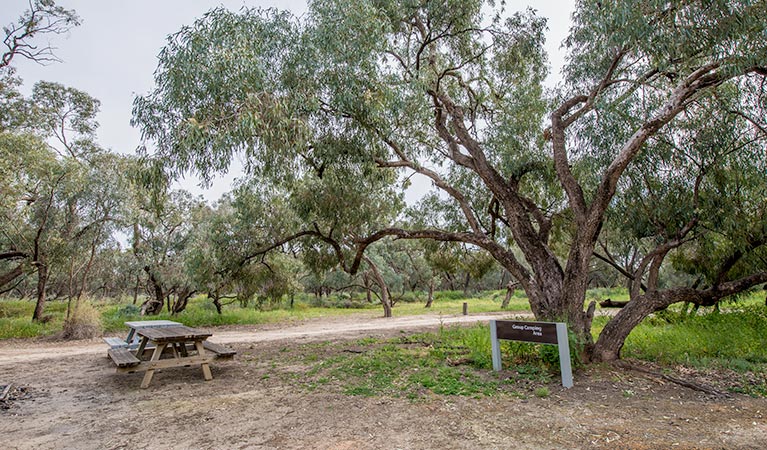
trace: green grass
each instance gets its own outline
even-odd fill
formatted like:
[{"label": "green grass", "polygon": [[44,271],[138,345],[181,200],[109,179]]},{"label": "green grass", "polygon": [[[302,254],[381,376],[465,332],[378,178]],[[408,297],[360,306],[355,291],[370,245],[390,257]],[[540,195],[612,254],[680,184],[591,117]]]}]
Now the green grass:
[{"label": "green grass", "polygon": [[[441,328],[437,333],[422,333],[384,340],[368,338],[341,345],[352,345],[356,349],[364,345],[364,352],[348,352],[336,346],[334,355],[321,358],[305,356],[300,360],[309,367],[299,380],[307,390],[313,390],[322,385],[335,385],[342,392],[348,395],[393,397],[415,400],[431,394],[480,397],[498,395],[533,396],[533,388],[552,382],[553,376],[546,363],[537,356],[537,348],[507,346],[503,348],[506,370],[501,377],[491,370],[489,331],[486,325],[478,325],[470,327],[451,326]],[[521,385],[527,394],[517,392]],[[332,349],[326,346],[324,353]]]},{"label": "green grass", "polygon": [[2,300],[0,303],[0,339],[15,338],[30,338],[40,336],[46,336],[61,331],[66,311],[66,303],[62,302],[51,302],[46,306],[45,315],[51,318],[44,323],[32,322],[31,319],[35,305],[34,301],[11,300]]},{"label": "green grass", "polygon": [[752,370],[767,364],[767,307],[763,305],[747,304],[724,313],[712,313],[694,316],[672,322],[668,322],[661,318],[650,317],[634,329],[626,341],[623,351],[623,356],[655,361],[664,364],[681,364],[697,367],[722,367],[740,371]]},{"label": "green grass", "polygon": [[[414,346],[410,341],[396,340],[379,341],[370,345],[371,349],[363,354],[349,355],[345,354],[321,360],[308,371],[303,383],[310,390],[321,384],[337,383],[346,395],[400,397],[411,399],[421,398],[429,392],[441,395],[490,396],[499,394],[504,386],[503,382],[487,371],[480,371],[468,363],[455,365],[444,351],[430,348],[431,344],[423,345],[426,341],[434,343],[444,341],[437,339],[433,334],[427,339]],[[423,339],[427,335],[418,335]]]}]

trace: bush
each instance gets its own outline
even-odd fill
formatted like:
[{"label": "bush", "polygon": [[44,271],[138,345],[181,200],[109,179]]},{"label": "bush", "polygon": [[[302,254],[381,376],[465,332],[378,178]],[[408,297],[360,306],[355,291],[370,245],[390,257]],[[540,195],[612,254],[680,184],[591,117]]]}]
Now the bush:
[{"label": "bush", "polygon": [[62,336],[65,339],[87,339],[102,335],[103,329],[101,319],[101,314],[88,302],[82,300],[77,307],[73,309],[69,319],[64,320]]},{"label": "bush", "polygon": [[439,291],[434,294],[434,301],[447,300],[461,300],[467,297],[462,291]]},{"label": "bush", "polygon": [[127,304],[117,310],[116,315],[123,317],[128,316],[135,316],[140,314],[140,307],[136,305],[131,304]]}]

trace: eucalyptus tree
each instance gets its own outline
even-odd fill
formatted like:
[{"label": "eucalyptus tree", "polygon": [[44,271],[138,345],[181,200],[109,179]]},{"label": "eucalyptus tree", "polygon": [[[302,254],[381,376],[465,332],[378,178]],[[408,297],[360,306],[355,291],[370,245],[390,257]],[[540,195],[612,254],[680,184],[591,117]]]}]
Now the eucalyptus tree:
[{"label": "eucalyptus tree", "polygon": [[166,305],[168,311],[174,314],[182,312],[186,307],[188,301],[199,289],[187,265],[195,230],[209,216],[209,208],[203,200],[184,190],[174,190],[154,198],[140,191],[133,217],[133,233],[131,237],[132,251],[138,263],[146,274],[146,287],[149,295],[141,306],[141,315],[159,314]]},{"label": "eucalyptus tree", "polygon": [[[604,259],[614,265],[630,282],[630,301],[605,328],[599,338],[603,348],[619,348],[629,331],[649,313],[683,301],[699,306],[717,305],[722,299],[763,282],[767,266],[767,202],[766,193],[767,154],[764,150],[767,139],[767,92],[760,79],[744,79],[739,87],[754,94],[743,98],[731,87],[721,87],[714,95],[698,99],[685,115],[658,135],[653,151],[640,156],[625,178],[626,187],[617,199],[615,210],[609,214],[608,226],[619,228],[623,240],[634,245],[631,260],[612,256],[606,244]],[[677,276],[663,278],[662,269],[667,259],[666,272],[674,271]]]},{"label": "eucalyptus tree", "polygon": [[300,288],[298,280],[301,270],[301,263],[295,256],[292,246],[287,243],[279,251],[263,252],[263,247],[282,235],[277,232],[285,230],[280,225],[286,219],[280,212],[283,208],[277,198],[267,205],[260,201],[263,194],[248,183],[238,183],[233,191],[217,202],[197,224],[192,234],[185,260],[186,271],[200,291],[206,293],[221,314],[223,304],[221,300],[225,298],[236,299],[245,307],[255,298],[257,307],[261,308],[281,302],[284,296],[294,296]]},{"label": "eucalyptus tree", "polygon": [[122,214],[127,182],[124,175],[130,159],[105,152],[95,143],[99,102],[85,93],[56,83],[40,82],[35,85],[28,99],[18,93],[18,83],[10,82],[3,86],[4,103],[13,107],[4,115],[0,124],[0,150],[2,154],[3,189],[0,234],[4,254],[19,262],[14,268],[4,272],[1,280],[5,286],[24,274],[35,272],[37,276],[37,303],[33,319],[41,319],[46,299],[46,290],[52,283],[70,299],[80,299],[87,288],[89,274],[99,251],[109,241]]},{"label": "eucalyptus tree", "polygon": [[[156,143],[156,161],[161,172],[171,177],[190,170],[205,176],[225,170],[236,153],[243,155],[249,175],[266,182],[280,181],[291,191],[315,183],[336,192],[331,208],[318,212],[332,225],[335,211],[348,215],[358,206],[373,207],[355,200],[375,180],[379,198],[392,198],[396,193],[398,174],[414,173],[427,178],[444,194],[431,200],[439,212],[420,227],[404,228],[391,219],[363,224],[345,239],[353,259],[341,258],[351,272],[357,271],[370,244],[388,237],[460,242],[484,249],[522,285],[537,319],[566,320],[595,359],[617,359],[620,348],[591,340],[592,306],[584,308],[590,263],[606,215],[628,167],[638,156],[652,152],[660,131],[681,114],[696,114],[694,102],[723,88],[738,90],[741,79],[767,76],[767,3],[760,1],[717,1],[705,4],[693,1],[578,1],[566,46],[569,53],[565,80],[553,96],[546,96],[542,84],[547,71],[543,45],[546,22],[531,11],[509,14],[493,2],[440,0],[385,1],[318,0],[310,3],[308,13],[300,19],[276,10],[245,9],[236,14],[219,8],[172,36],[160,55],[155,91],[134,101],[134,122],[142,128],[146,140]],[[335,226],[315,227],[304,215],[300,232],[314,232],[332,246],[343,239],[330,235]],[[590,122],[608,119],[619,126],[605,137],[588,133]],[[767,280],[763,271],[744,284]],[[632,120],[619,120],[629,112]]]}]

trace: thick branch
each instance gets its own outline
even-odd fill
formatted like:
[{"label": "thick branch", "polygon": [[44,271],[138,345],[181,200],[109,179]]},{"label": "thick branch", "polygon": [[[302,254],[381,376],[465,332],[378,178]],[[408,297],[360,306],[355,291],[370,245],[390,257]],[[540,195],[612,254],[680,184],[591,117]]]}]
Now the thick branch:
[{"label": "thick branch", "polygon": [[25,258],[29,256],[27,253],[19,251],[8,251],[6,252],[0,253],[0,260],[9,260],[16,259]]}]

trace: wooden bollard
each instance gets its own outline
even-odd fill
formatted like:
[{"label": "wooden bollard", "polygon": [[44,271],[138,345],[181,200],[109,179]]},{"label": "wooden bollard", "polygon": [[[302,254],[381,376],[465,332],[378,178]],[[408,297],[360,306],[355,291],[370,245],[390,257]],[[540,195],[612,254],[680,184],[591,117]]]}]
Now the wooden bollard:
[{"label": "wooden bollard", "polygon": [[463,315],[468,315],[468,304],[469,303],[465,302],[463,304]]}]

